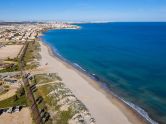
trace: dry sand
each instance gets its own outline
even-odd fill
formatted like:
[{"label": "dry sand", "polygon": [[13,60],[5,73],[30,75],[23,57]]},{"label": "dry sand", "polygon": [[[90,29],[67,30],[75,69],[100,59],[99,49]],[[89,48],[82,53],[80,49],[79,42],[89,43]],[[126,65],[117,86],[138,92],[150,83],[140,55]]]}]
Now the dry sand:
[{"label": "dry sand", "polygon": [[22,45],[7,45],[4,47],[0,48],[0,59],[5,59],[9,57],[12,58],[18,57],[17,56],[20,51],[22,47]]},{"label": "dry sand", "polygon": [[41,67],[45,67],[45,64],[48,63],[47,67],[47,71],[51,73],[56,73],[62,78],[65,85],[69,88],[70,88],[77,98],[81,100],[89,110],[92,115],[95,119],[97,124],[140,124],[144,123],[134,112],[123,104],[110,94],[109,94],[105,91],[93,80],[89,78],[89,77],[75,69],[71,66],[65,62],[54,56],[52,54],[50,50],[47,46],[42,43],[41,44],[41,53],[42,59],[40,63]]},{"label": "dry sand", "polygon": [[20,112],[16,112],[11,114],[9,113],[5,113],[1,115],[0,116],[0,124],[32,124],[32,122],[31,113],[29,108],[23,108]]}]

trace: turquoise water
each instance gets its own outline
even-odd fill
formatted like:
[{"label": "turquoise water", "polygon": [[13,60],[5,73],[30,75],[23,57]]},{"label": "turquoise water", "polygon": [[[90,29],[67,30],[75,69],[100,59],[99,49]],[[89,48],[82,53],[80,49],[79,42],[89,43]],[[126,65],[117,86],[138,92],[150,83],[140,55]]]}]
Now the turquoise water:
[{"label": "turquoise water", "polygon": [[[146,111],[152,119],[162,124],[166,124],[166,23],[105,23],[101,24],[80,24],[81,28],[80,30],[50,30],[44,33],[43,37],[44,41],[52,46],[59,54],[72,63],[74,63],[78,68],[78,65],[87,72],[93,75],[97,79],[101,81],[111,90],[119,96],[125,99],[129,103],[133,103]],[[146,113],[135,106],[131,106],[140,111],[142,115],[146,116]],[[153,120],[148,120],[151,121],[153,124]]]}]

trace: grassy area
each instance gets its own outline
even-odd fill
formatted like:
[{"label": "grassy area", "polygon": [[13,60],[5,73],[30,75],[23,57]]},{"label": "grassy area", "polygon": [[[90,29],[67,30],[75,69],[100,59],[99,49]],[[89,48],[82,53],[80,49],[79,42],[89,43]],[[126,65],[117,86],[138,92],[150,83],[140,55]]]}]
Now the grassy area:
[{"label": "grassy area", "polygon": [[[43,100],[43,104],[45,105],[45,109],[47,112],[51,112],[54,113],[59,111],[60,106],[58,106],[56,101],[52,99],[54,99],[54,98],[47,95],[53,90],[50,89],[52,89],[51,85],[44,85],[46,86],[42,86],[38,87],[38,93],[42,96]],[[50,124],[54,123],[55,119],[51,117],[46,123],[46,124]],[[59,122],[61,120],[59,117]],[[62,124],[64,123],[60,123],[58,124]]]},{"label": "grassy area", "polygon": [[17,63],[16,65],[15,65],[12,67],[5,68],[0,70],[0,73],[9,72],[19,71],[19,67]]},{"label": "grassy area", "polygon": [[13,96],[7,99],[0,101],[0,108],[4,108],[11,107],[19,105],[26,105],[27,104],[26,100],[26,96],[24,95],[18,98],[16,98],[16,95]]},{"label": "grassy area", "polygon": [[[47,88],[45,87],[46,88],[43,87],[41,91],[41,88],[36,87],[37,91],[33,92],[34,97],[36,101],[38,109],[41,110],[45,109],[43,110],[48,113],[49,113],[48,110],[47,101],[46,103],[47,100],[45,98],[46,94],[48,94]],[[52,124],[52,119],[50,118],[44,123],[47,124]],[[50,80],[46,80],[46,79],[42,77],[38,77],[37,80],[38,81],[43,80],[41,81],[45,80],[44,81],[48,81]],[[34,81],[35,77],[31,83],[30,81],[30,84],[31,86],[37,83],[35,79]],[[42,99],[40,102],[36,100],[38,99],[40,99],[38,98]],[[48,82],[44,82],[46,83]]]},{"label": "grassy area", "polygon": [[14,64],[11,66],[7,67],[0,70],[0,73],[9,72],[19,71],[18,58],[10,59],[12,58],[7,58],[4,62],[4,64]]},{"label": "grassy area", "polygon": [[51,85],[45,85],[47,86],[42,86],[38,88],[38,91],[40,94],[44,99],[45,103],[49,105],[51,107],[53,104],[56,111],[57,110],[60,108],[56,105],[56,101],[51,99],[53,99],[53,98],[47,95],[53,90],[50,89],[52,89]]},{"label": "grassy area", "polygon": [[32,69],[37,67],[39,63],[35,60],[39,60],[41,57],[39,53],[40,49],[40,45],[39,42],[35,42],[31,41],[31,43],[30,41],[26,52],[24,57],[25,65],[25,69]]},{"label": "grassy area", "polygon": [[2,86],[6,89],[7,89],[11,86],[7,85]]},{"label": "grassy area", "polygon": [[5,89],[4,91],[0,93],[0,95],[2,95],[8,92],[8,89]]},{"label": "grassy area", "polygon": [[58,113],[58,115],[57,124],[68,124],[68,122],[72,117],[73,115],[71,109],[67,110],[69,111],[62,111]]},{"label": "grassy area", "polygon": [[55,124],[68,124],[69,119],[71,119],[73,115],[72,110],[70,109],[67,111],[60,111],[60,107],[61,106],[57,105],[57,103],[56,99],[52,96],[48,96],[48,95],[53,89],[52,85],[46,85],[44,86],[40,86],[38,89],[38,91],[40,94],[44,99],[45,104],[48,106],[48,110],[53,111],[51,112],[56,112],[57,114],[51,119],[55,122],[57,123]]},{"label": "grassy area", "polygon": [[[38,95],[42,96],[44,100],[45,104],[46,104],[51,107],[53,107],[55,111],[58,111],[59,110],[59,106],[58,106],[56,101],[54,100],[53,99],[50,95],[49,97],[48,94],[53,90],[54,90],[52,86],[53,85],[45,85],[38,87]],[[34,76],[34,80],[33,82],[37,84],[42,83],[46,83],[58,80],[58,79],[61,80],[60,77],[56,76],[58,75],[54,73],[52,73],[48,75],[46,74],[38,74]]]},{"label": "grassy area", "polygon": [[[36,96],[41,96],[43,99],[42,103],[38,105],[39,110],[40,109],[44,108],[46,110],[44,111],[51,112],[49,111],[53,112],[53,113],[58,111],[59,110],[59,106],[58,106],[56,101],[52,99],[54,98],[51,97],[47,95],[52,91],[52,86],[50,85],[46,85],[42,86],[38,87],[38,88],[37,92],[34,93],[36,98]],[[48,74],[39,74],[34,76],[35,78],[33,79],[35,79],[34,83],[38,84],[39,83],[48,83],[48,82],[57,80],[56,76],[51,74],[47,75]],[[53,118],[51,118],[45,123],[49,124],[53,123]]]},{"label": "grassy area", "polygon": [[9,61],[18,62],[18,58],[16,58],[12,59],[8,57],[5,61]]},{"label": "grassy area", "polygon": [[[35,92],[34,93],[35,98],[38,98],[40,95],[43,99],[42,103],[38,104],[38,108],[41,110],[42,108],[46,109],[44,110],[50,113],[55,113],[51,115],[51,120],[50,118],[48,122],[47,123],[47,124],[49,123],[64,124],[68,124],[68,121],[72,118],[74,113],[73,114],[72,108],[70,108],[66,111],[61,111],[60,109],[60,105],[57,104],[58,101],[56,100],[55,96],[52,96],[48,95],[51,91],[55,90],[55,89],[60,86],[58,85],[53,84],[49,84],[45,85],[37,87],[38,90]],[[58,80],[61,80],[61,78],[54,73],[50,73],[52,74],[38,74],[34,76],[34,80],[33,80],[31,85],[34,84],[46,83]]]},{"label": "grassy area", "polygon": [[0,108],[13,107],[13,106],[22,105],[27,105],[27,102],[24,89],[22,87],[18,89],[15,95],[11,97],[4,100],[0,101]]},{"label": "grassy area", "polygon": [[62,79],[58,76],[56,75],[58,74],[52,73],[48,75],[46,74],[39,74],[35,75],[34,80],[34,82],[38,84],[42,83],[46,83],[58,80],[61,81]]},{"label": "grassy area", "polygon": [[35,80],[34,79],[35,83],[40,84],[41,83],[45,83],[53,81],[53,80],[46,75],[44,74],[38,74],[37,76],[36,74],[34,78]]}]

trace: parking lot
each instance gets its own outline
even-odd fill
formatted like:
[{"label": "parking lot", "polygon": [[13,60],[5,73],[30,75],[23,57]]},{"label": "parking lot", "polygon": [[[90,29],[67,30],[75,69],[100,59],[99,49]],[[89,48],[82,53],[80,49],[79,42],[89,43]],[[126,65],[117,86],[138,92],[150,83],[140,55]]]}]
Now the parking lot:
[{"label": "parking lot", "polygon": [[0,124],[11,124],[12,121],[12,124],[30,124],[32,121],[30,110],[28,107],[23,107],[23,108],[19,110],[18,108],[12,109],[14,108],[9,108],[5,110],[2,110],[5,112],[1,113],[0,118]]}]

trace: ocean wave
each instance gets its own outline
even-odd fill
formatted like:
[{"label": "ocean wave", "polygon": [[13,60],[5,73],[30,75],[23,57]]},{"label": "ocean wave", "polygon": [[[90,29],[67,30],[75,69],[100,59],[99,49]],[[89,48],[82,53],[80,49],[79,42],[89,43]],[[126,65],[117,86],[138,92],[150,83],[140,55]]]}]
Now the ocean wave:
[{"label": "ocean wave", "polygon": [[79,64],[75,63],[73,63],[75,67],[80,69],[85,72],[86,72],[86,70],[82,68]]},{"label": "ocean wave", "polygon": [[[141,116],[147,120],[150,124],[157,124],[159,123],[151,119],[146,111],[140,107],[132,103],[127,101],[115,94],[116,93],[111,92],[111,94],[112,94],[119,99],[125,104],[127,105],[134,110]],[[76,63],[72,63],[75,65],[73,66],[84,72],[87,72],[90,77],[98,81],[100,81],[99,77],[95,74],[93,73],[91,74],[89,73],[78,64]]]},{"label": "ocean wave", "polygon": [[[135,110],[138,114],[144,118],[151,124],[159,124],[159,123],[150,118],[147,112],[140,107],[132,103],[127,101],[120,97],[116,94],[113,92],[109,90],[113,96],[114,96],[120,100],[125,104],[129,106],[131,109]],[[100,79],[96,74],[87,72],[85,69],[78,64],[76,63],[72,63],[68,61],[60,54],[56,48],[54,48],[53,51],[59,58],[68,63],[72,65],[77,69],[81,70],[83,72],[88,75],[95,80],[99,81],[100,83]],[[104,85],[106,86],[104,87],[109,89],[106,85]],[[105,84],[104,81],[102,84]]]},{"label": "ocean wave", "polygon": [[134,110],[138,113],[144,118],[151,124],[157,124],[159,123],[155,121],[150,118],[147,112],[140,107],[130,102],[126,101],[122,98],[118,98],[122,101]]},{"label": "ocean wave", "polygon": [[62,58],[63,58],[63,57],[56,48],[53,48],[53,53],[54,53],[58,56]]},{"label": "ocean wave", "polygon": [[[129,106],[129,107],[135,111],[141,116],[145,119],[151,124],[159,124],[159,123],[150,118],[149,114],[143,109],[142,108],[138,106],[133,103],[127,101],[122,98],[110,90],[104,82],[102,83],[101,81],[103,88],[104,88],[108,89],[111,93],[111,94],[120,100],[125,104]],[[90,74],[92,78],[98,81],[100,81],[100,79],[97,75],[93,73],[94,74]]]}]

